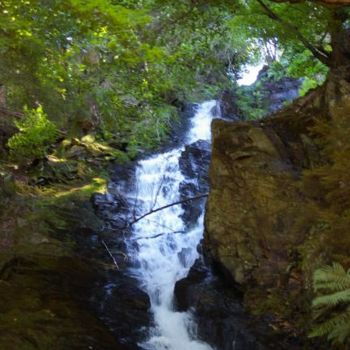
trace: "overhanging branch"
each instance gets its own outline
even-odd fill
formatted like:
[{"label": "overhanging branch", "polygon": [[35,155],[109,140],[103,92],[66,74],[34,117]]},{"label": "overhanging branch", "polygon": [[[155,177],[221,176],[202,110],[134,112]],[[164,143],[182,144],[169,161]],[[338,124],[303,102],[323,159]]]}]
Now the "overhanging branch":
[{"label": "overhanging branch", "polygon": [[316,47],[307,40],[298,29],[296,26],[291,23],[286,21],[280,17],[274,12],[273,12],[271,8],[266,5],[263,0],[257,0],[263,9],[266,15],[271,19],[278,22],[285,27],[292,31],[296,36],[303,44],[314,56],[316,58],[326,65],[330,66],[330,56],[322,49]]}]

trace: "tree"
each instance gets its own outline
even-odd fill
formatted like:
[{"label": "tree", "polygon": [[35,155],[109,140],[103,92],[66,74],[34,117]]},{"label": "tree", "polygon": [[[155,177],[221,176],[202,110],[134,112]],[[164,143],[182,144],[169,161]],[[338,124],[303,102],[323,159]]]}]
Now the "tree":
[{"label": "tree", "polygon": [[38,104],[42,104],[50,119],[56,122],[58,126],[76,134],[93,130],[98,132],[104,137],[109,137],[112,133],[120,143],[126,142],[131,148],[140,146],[151,147],[157,144],[165,135],[166,126],[173,114],[172,108],[163,97],[170,88],[172,83],[167,72],[172,60],[163,48],[150,45],[142,36],[152,19],[145,10],[131,9],[108,0],[88,1],[69,0],[51,1],[34,0],[26,1],[17,1],[9,0],[0,2],[0,17],[2,24],[0,31],[0,83],[6,87],[8,108],[21,109],[25,105],[35,108]]}]

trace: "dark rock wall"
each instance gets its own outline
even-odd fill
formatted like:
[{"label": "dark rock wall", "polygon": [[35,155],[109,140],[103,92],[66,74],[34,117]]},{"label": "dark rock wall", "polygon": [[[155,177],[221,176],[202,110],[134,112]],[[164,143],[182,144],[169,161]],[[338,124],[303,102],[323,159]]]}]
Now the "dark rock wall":
[{"label": "dark rock wall", "polygon": [[234,280],[244,286],[252,281],[259,285],[274,285],[281,276],[287,274],[293,247],[302,241],[303,237],[300,232],[294,232],[293,227],[302,199],[295,184],[299,174],[288,156],[288,151],[279,137],[272,129],[258,124],[240,123],[233,123],[219,120],[213,122],[213,151],[210,172],[211,190],[207,205],[205,246],[209,251],[214,260],[220,262],[231,274]]},{"label": "dark rock wall", "polygon": [[[348,66],[331,70],[324,86],[311,92],[280,112],[259,122],[239,122],[215,121],[213,125],[212,159],[209,174],[211,189],[208,200],[205,222],[204,252],[218,270],[229,280],[235,283],[243,293],[245,305],[251,313],[268,318],[269,322],[277,333],[298,339],[302,342],[296,349],[328,349],[333,347],[323,341],[312,345],[307,337],[312,321],[311,299],[313,298],[311,278],[316,268],[332,261],[338,261],[347,267],[349,247],[348,227],[336,225],[347,216],[346,212],[339,211],[337,206],[340,202],[348,210],[347,202],[342,200],[349,189],[345,182],[348,172],[347,152],[348,142],[346,134],[349,127],[348,118],[350,111],[350,85],[348,75]],[[339,197],[329,196],[335,188]],[[328,179],[333,179],[332,186],[327,186]]]}]

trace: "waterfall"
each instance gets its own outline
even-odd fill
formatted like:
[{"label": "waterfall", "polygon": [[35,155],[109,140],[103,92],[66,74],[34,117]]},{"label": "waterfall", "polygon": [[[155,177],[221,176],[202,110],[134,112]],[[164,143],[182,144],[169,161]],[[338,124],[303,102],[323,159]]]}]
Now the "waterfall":
[{"label": "waterfall", "polygon": [[[132,274],[137,277],[143,290],[148,293],[151,301],[151,310],[154,320],[154,326],[150,329],[148,338],[140,346],[145,349],[154,350],[210,350],[210,346],[196,339],[196,326],[190,312],[175,312],[173,305],[173,295],[175,283],[186,276],[194,262],[198,257],[197,246],[203,234],[203,212],[194,228],[187,229],[181,217],[183,210],[181,205],[175,205],[147,216],[133,225],[133,231],[128,250],[133,260]],[[165,153],[155,155],[138,163],[135,176],[136,183],[133,195],[135,199],[135,212],[137,216],[178,201],[180,197],[179,186],[184,179],[179,167],[179,159],[185,145],[182,147],[176,148]],[[210,140],[210,126],[213,116],[211,112],[216,103],[214,100],[200,104],[192,120],[192,125],[186,136],[186,145],[199,139]]]}]

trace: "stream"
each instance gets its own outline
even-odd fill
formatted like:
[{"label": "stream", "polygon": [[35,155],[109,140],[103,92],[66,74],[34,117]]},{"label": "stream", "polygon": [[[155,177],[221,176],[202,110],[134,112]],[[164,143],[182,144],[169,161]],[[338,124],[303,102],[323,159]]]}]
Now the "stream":
[{"label": "stream", "polygon": [[[196,224],[189,229],[181,216],[183,212],[181,205],[175,205],[153,213],[133,224],[132,234],[128,242],[128,254],[131,258],[130,274],[138,280],[142,289],[149,295],[151,303],[151,311],[153,318],[153,325],[148,331],[148,338],[138,346],[150,350],[208,350],[212,349],[209,345],[196,339],[196,324],[190,312],[177,312],[174,307],[174,287],[176,282],[186,276],[198,256],[197,247],[203,235],[204,204],[200,204],[202,212]],[[180,200],[179,187],[184,178],[179,165],[179,160],[186,144],[190,144],[198,140],[210,140],[211,136],[210,126],[213,118],[212,111],[217,101],[208,101],[199,105],[193,117],[183,145],[166,152],[154,155],[137,163],[135,177],[135,186],[131,195],[134,200],[134,216],[139,217],[149,212]]]}]

